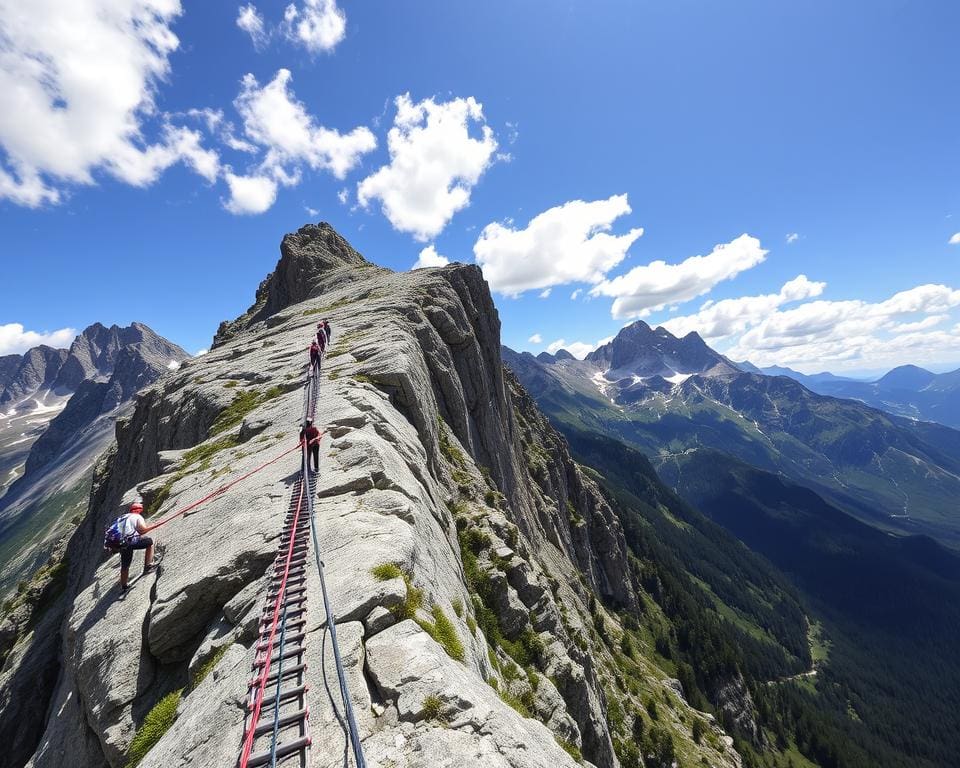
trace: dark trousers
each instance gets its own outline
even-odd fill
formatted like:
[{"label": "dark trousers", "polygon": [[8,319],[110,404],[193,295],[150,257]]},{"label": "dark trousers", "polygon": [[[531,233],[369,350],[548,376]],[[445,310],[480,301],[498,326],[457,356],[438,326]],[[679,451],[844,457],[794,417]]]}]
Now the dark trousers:
[{"label": "dark trousers", "polygon": [[146,550],[153,542],[150,537],[142,536],[135,540],[121,546],[120,550],[121,562],[121,568],[125,569],[129,568],[133,558],[133,554],[134,550]]},{"label": "dark trousers", "polygon": [[317,473],[319,470],[319,443],[308,446],[309,455],[308,466],[312,464],[312,469]]}]

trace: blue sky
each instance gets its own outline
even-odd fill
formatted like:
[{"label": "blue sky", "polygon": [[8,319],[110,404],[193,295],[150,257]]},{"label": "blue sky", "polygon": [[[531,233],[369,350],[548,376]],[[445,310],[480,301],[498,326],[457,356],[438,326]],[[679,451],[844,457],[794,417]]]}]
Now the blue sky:
[{"label": "blue sky", "polygon": [[[458,262],[480,260],[495,291],[506,345],[537,352],[561,340],[580,354],[636,317],[679,333],[695,330],[731,356],[806,370],[865,371],[913,361],[941,371],[960,364],[960,241],[960,167],[959,4],[952,2],[619,2],[347,2],[343,0],[237,3],[160,0],[36,0],[21,17],[0,9],[0,160],[0,352],[14,351],[59,329],[141,320],[192,352],[207,346],[219,322],[244,312],[260,279],[275,265],[281,236],[309,221],[328,220],[371,260],[395,269],[410,269],[423,249]],[[36,72],[37,54],[48,54],[47,71]]]}]

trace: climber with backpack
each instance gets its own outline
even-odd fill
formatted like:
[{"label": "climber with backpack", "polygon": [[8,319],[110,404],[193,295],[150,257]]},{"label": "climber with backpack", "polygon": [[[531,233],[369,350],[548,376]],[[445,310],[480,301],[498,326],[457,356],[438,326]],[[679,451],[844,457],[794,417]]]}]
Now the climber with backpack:
[{"label": "climber with backpack", "polygon": [[317,342],[313,341],[309,347],[310,361],[311,368],[315,369],[319,367],[321,358],[321,349]]},{"label": "climber with backpack", "polygon": [[331,338],[332,332],[329,323],[327,319],[322,319],[321,323],[323,331],[327,345],[329,345]]},{"label": "climber with backpack", "polygon": [[139,500],[131,504],[128,513],[120,516],[106,529],[104,537],[104,549],[111,553],[120,552],[120,579],[121,593],[125,594],[129,587],[129,569],[132,562],[134,550],[146,550],[143,574],[147,575],[155,569],[154,558],[154,543],[151,537],[142,535],[150,531],[143,517],[143,505]]}]

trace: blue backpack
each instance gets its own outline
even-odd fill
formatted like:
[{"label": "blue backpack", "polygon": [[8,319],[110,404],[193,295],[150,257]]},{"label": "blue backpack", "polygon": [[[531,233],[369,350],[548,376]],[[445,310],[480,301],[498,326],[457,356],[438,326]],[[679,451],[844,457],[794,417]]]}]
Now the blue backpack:
[{"label": "blue backpack", "polygon": [[109,526],[105,529],[103,545],[104,549],[112,553],[120,550],[123,546],[131,541],[133,537],[124,535],[123,531],[125,522],[127,515],[123,515],[118,518]]}]

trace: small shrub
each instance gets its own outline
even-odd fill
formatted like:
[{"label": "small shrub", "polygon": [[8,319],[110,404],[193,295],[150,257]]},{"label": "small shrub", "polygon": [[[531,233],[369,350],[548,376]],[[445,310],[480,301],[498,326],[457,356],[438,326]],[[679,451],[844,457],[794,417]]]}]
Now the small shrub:
[{"label": "small shrub", "polygon": [[437,695],[429,695],[424,699],[421,710],[424,720],[430,720],[439,721],[444,719],[444,706],[442,701]]},{"label": "small shrub", "polygon": [[462,600],[457,598],[452,601],[452,607],[455,614],[459,619],[463,617],[464,606]]},{"label": "small shrub", "polygon": [[397,578],[401,578],[405,575],[396,563],[383,563],[373,568],[371,572],[376,579],[382,581],[386,581]]},{"label": "small shrub", "polygon": [[184,689],[179,689],[166,695],[148,713],[133,739],[128,752],[126,768],[135,768],[172,725],[176,718],[176,712]]},{"label": "small shrub", "polygon": [[260,404],[260,396],[255,391],[245,390],[236,393],[231,403],[220,412],[210,429],[211,437],[239,424],[245,416]]},{"label": "small shrub", "polygon": [[439,644],[450,657],[463,663],[465,656],[465,650],[457,634],[455,627],[439,605],[435,605],[430,609],[434,620],[432,624],[424,620],[418,620],[418,624]]},{"label": "small shrub", "polygon": [[403,572],[401,575],[405,583],[406,589],[406,593],[404,601],[398,605],[389,608],[398,621],[409,619],[414,619],[418,610],[422,607],[423,597],[423,591],[413,586],[410,575]]}]

